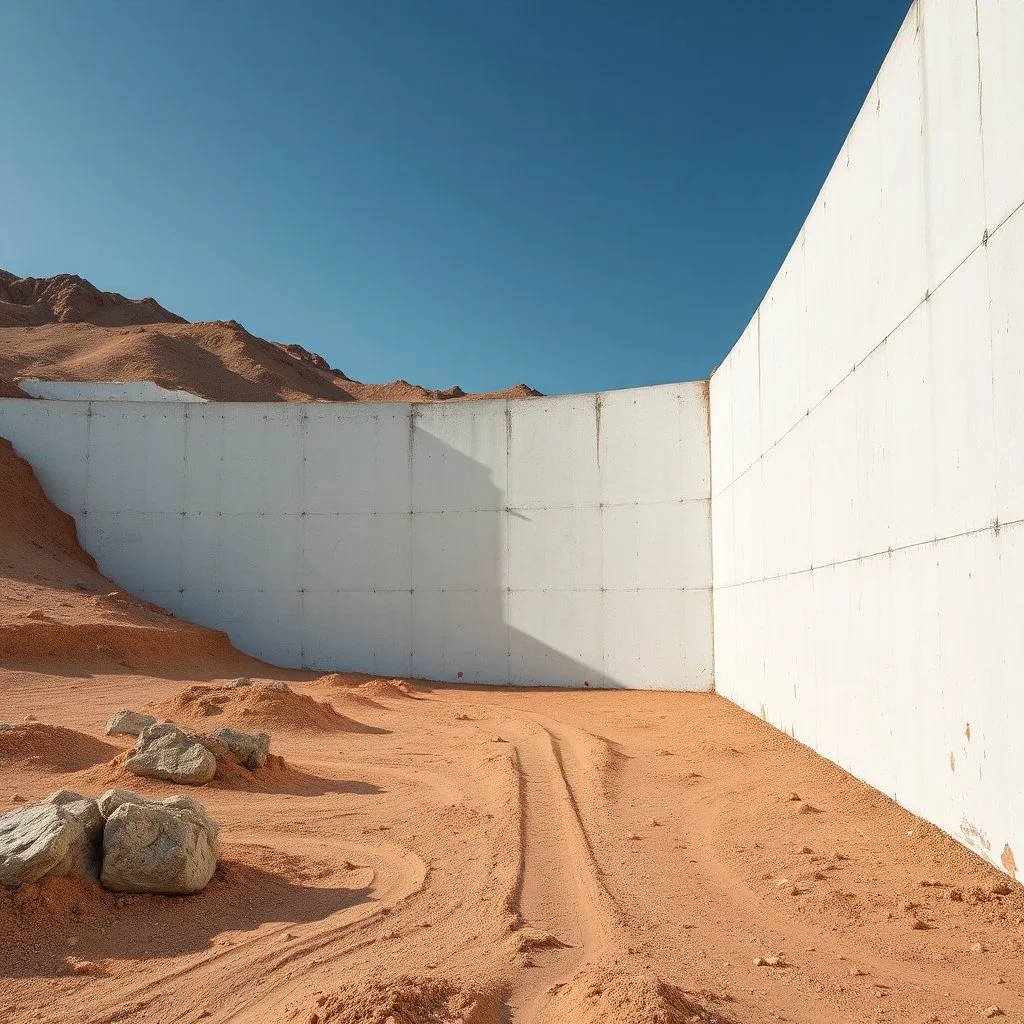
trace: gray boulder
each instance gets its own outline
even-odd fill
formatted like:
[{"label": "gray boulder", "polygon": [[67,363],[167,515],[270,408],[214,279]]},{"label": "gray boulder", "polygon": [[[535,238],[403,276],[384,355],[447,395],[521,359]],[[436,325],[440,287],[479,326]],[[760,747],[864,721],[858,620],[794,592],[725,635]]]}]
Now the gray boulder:
[{"label": "gray boulder", "polygon": [[104,833],[101,884],[109,890],[135,893],[186,894],[200,891],[211,879],[216,869],[218,827],[209,818],[203,805],[192,798],[176,796],[159,803],[124,799],[107,818]]},{"label": "gray boulder", "polygon": [[109,719],[106,728],[106,735],[129,735],[138,736],[149,726],[156,724],[157,720],[154,716],[125,709],[117,712]]},{"label": "gray boulder", "polygon": [[223,684],[224,688],[233,689],[243,687],[247,687],[252,685],[252,680],[247,677],[239,677],[226,682]]},{"label": "gray boulder", "polygon": [[203,785],[214,777],[216,770],[216,758],[204,745],[171,723],[162,723],[148,726],[138,738],[135,751],[125,762],[125,768],[134,774],[189,785]]},{"label": "gray boulder", "polygon": [[15,886],[49,877],[77,875],[94,880],[98,878],[103,821],[95,801],[69,791],[58,791],[41,803],[23,806],[0,817],[0,885]]},{"label": "gray boulder", "polygon": [[266,732],[250,733],[226,727],[216,729],[210,737],[225,745],[231,756],[246,768],[256,770],[265,764],[269,755],[271,736]]},{"label": "gray boulder", "polygon": [[80,842],[76,835],[64,860],[47,874],[52,876],[65,875],[78,875],[98,882],[101,856],[104,819],[96,800],[68,790],[60,790],[43,799],[43,804],[59,807],[65,816],[75,819],[82,828],[82,836]]}]

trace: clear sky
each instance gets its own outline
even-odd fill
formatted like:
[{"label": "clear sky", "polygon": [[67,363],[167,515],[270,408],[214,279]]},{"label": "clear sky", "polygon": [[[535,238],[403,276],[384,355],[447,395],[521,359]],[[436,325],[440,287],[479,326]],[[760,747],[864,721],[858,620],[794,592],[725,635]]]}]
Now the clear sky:
[{"label": "clear sky", "polygon": [[21,275],[81,274],[103,289],[154,298],[189,319],[237,319],[259,336],[303,344],[357,379],[493,390],[523,381],[549,393],[598,390],[706,377],[739,336],[787,252],[909,7],[906,0],[117,0],[0,0],[0,266]]}]

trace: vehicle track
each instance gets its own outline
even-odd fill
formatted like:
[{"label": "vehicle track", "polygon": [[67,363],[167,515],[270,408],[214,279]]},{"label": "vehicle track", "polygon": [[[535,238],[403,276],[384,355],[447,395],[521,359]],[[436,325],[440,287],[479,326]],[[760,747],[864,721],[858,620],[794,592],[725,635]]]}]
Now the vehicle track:
[{"label": "vehicle track", "polygon": [[515,747],[522,784],[521,855],[518,908],[522,926],[517,936],[520,950],[527,955],[524,967],[513,981],[508,999],[509,1021],[529,1022],[546,1002],[552,988],[570,978],[585,961],[595,958],[612,940],[618,918],[617,907],[602,882],[576,792],[565,765],[578,756],[572,744],[537,721],[525,717],[502,722],[503,734]]}]

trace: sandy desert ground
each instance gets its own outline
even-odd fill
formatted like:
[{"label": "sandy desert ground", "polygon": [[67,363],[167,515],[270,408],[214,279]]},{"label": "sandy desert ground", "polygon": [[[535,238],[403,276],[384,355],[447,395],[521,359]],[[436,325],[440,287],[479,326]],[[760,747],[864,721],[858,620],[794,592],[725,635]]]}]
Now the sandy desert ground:
[{"label": "sandy desert ground", "polygon": [[[127,776],[116,762],[127,745],[102,736],[107,714],[127,704],[189,723],[257,725],[272,730],[278,760],[253,774],[241,769],[197,791],[222,827],[222,865],[208,889],[194,897],[117,896],[72,880],[53,880],[0,896],[0,1021],[68,1021],[409,1022],[678,1022],[971,1021],[995,1012],[1020,1020],[1024,903],[1020,891],[957,844],[774,730],[713,695],[636,692],[562,692],[440,687],[343,676],[291,681],[292,692],[224,690],[171,664],[142,675],[108,663],[9,665],[0,673],[4,718],[36,718],[0,745],[4,803],[66,787],[94,795],[117,784],[160,797],[182,788]],[[207,660],[220,679],[253,664],[231,656]]]}]

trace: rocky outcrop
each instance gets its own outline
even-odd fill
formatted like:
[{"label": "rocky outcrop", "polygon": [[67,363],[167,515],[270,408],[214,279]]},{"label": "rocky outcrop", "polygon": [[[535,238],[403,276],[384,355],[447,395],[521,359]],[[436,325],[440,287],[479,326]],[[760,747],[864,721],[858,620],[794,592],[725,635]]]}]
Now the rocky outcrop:
[{"label": "rocky outcrop", "polygon": [[[121,798],[106,821],[103,838],[103,859],[101,882],[104,887],[116,891],[136,893],[185,894],[197,892],[206,886],[216,870],[218,829],[201,803],[188,797],[174,796],[160,803]],[[107,806],[118,801],[107,799]]]},{"label": "rocky outcrop", "polygon": [[202,743],[170,722],[147,726],[139,736],[135,751],[125,762],[125,769],[136,775],[187,785],[203,785],[214,777],[216,770],[216,756]]},{"label": "rocky outcrop", "polygon": [[108,720],[106,728],[106,735],[128,735],[139,736],[145,728],[157,723],[156,716],[125,709],[117,712]]}]

